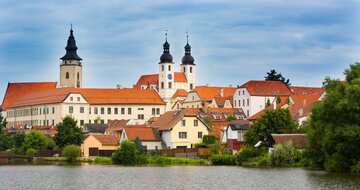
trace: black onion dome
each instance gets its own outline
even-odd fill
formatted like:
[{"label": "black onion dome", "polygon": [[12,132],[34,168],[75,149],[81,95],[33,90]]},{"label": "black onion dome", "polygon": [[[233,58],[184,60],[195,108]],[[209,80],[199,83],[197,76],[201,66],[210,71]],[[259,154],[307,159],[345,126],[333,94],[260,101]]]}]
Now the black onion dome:
[{"label": "black onion dome", "polygon": [[194,63],[194,59],[191,55],[191,46],[187,43],[184,48],[185,50],[185,54],[182,59],[182,64],[188,64],[195,65]]},{"label": "black onion dome", "polygon": [[170,53],[170,45],[167,41],[166,39],[166,41],[163,45],[163,53],[160,58],[160,63],[171,63],[173,62],[173,58],[171,54]]},{"label": "black onion dome", "polygon": [[73,31],[71,28],[70,33],[70,35],[67,41],[67,46],[65,48],[66,50],[66,54],[61,58],[59,59],[66,60],[83,60],[77,54],[77,48],[75,39],[73,35]]}]

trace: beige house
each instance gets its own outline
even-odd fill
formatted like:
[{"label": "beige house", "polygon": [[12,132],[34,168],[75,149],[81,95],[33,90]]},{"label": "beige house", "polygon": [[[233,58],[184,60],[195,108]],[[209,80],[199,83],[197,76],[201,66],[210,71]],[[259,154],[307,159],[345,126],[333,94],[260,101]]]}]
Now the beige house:
[{"label": "beige house", "polygon": [[115,150],[119,148],[119,139],[116,137],[112,135],[96,134],[92,135],[91,135],[86,138],[81,146],[81,150],[82,156],[86,157],[95,156],[105,156],[110,157]]},{"label": "beige house", "polygon": [[153,128],[158,129],[165,147],[170,149],[175,148],[192,148],[197,143],[202,143],[202,137],[209,134],[210,127],[205,124],[201,119],[192,112],[185,109],[178,111],[169,111],[164,114],[151,125]]}]

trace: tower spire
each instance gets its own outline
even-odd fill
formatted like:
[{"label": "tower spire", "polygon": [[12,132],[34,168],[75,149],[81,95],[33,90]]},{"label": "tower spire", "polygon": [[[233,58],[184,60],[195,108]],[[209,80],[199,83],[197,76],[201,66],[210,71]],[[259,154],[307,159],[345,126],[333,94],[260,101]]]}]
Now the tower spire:
[{"label": "tower spire", "polygon": [[191,55],[191,46],[189,44],[189,36],[188,31],[187,29],[186,34],[187,42],[184,48],[185,50],[185,54],[182,59],[182,64],[184,65],[188,64],[192,64],[193,66],[194,62],[194,58]]},{"label": "tower spire", "polygon": [[163,45],[163,53],[160,58],[160,63],[171,63],[173,62],[173,58],[171,54],[170,53],[170,45],[167,40],[168,32],[167,28],[165,31],[165,43]]},{"label": "tower spire", "polygon": [[66,60],[82,60],[77,54],[77,49],[78,49],[76,45],[76,41],[74,37],[72,27],[72,23],[71,25],[70,34],[67,41],[67,46],[65,47],[66,51],[66,54],[61,58],[59,59]]}]

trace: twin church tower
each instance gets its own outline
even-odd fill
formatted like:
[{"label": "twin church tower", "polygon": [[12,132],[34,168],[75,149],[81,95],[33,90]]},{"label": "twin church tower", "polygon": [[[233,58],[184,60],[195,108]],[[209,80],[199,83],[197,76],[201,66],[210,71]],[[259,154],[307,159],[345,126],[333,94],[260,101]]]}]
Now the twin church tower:
[{"label": "twin church tower", "polygon": [[[173,62],[173,58],[170,52],[170,45],[167,39],[167,32],[166,35],[166,39],[163,45],[163,53],[160,57],[159,68],[159,74],[142,75],[138,81],[134,86],[134,88],[147,89],[156,89],[165,102],[168,102],[178,89],[182,89],[188,91],[192,90],[195,86],[195,82],[196,74],[195,76],[196,67],[194,60],[191,54],[191,46],[189,45],[188,36],[187,37],[187,42],[184,48],[185,49],[185,53],[182,59],[180,67],[180,72],[175,72],[175,63]],[[60,87],[69,87],[82,88],[82,59],[77,54],[77,47],[72,28],[71,27],[69,39],[67,40],[66,53],[61,59],[60,70]]]}]

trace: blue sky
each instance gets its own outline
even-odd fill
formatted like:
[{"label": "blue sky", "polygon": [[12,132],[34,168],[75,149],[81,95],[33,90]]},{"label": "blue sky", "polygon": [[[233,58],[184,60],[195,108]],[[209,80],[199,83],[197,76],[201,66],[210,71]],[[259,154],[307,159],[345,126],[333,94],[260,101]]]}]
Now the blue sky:
[{"label": "blue sky", "polygon": [[168,37],[175,63],[179,66],[186,42],[186,31],[189,30],[193,56],[197,65],[197,85],[207,84],[224,86],[241,84],[252,79],[262,79],[270,69],[275,69],[291,80],[292,85],[320,86],[326,75],[335,78],[343,78],[343,70],[353,63],[360,60],[360,20],[358,11],[360,3],[350,0],[316,0],[261,0],[209,1],[195,0],[190,2],[182,0],[176,1],[161,0],[143,1],[136,0],[130,1],[107,1],[29,0],[0,0],[0,98],[5,94],[7,82],[55,81],[59,80],[59,58],[65,54],[66,41],[69,34],[70,23],[73,23],[74,34],[77,41],[78,55],[83,58],[83,77],[84,87],[114,87],[118,84],[129,88],[136,83],[140,75],[156,73],[164,39],[165,28],[169,30]]}]

